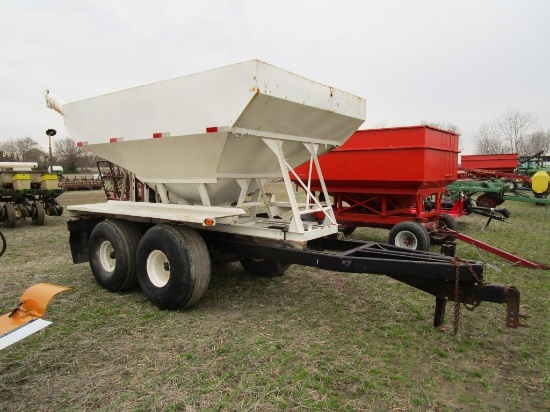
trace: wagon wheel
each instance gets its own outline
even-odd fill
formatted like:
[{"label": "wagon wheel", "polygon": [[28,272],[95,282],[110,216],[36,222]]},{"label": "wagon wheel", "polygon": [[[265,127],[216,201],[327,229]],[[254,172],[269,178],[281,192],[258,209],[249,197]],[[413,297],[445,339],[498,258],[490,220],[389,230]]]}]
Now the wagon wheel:
[{"label": "wagon wheel", "polygon": [[504,180],[505,184],[510,191],[515,192],[518,190],[518,183],[516,180],[509,178]]},{"label": "wagon wheel", "polygon": [[44,225],[45,219],[45,212],[44,208],[41,203],[35,201],[32,205],[32,211],[31,215],[32,223],[35,225],[41,226]]},{"label": "wagon wheel", "polygon": [[101,222],[94,227],[90,236],[88,248],[90,267],[97,282],[104,288],[113,292],[126,291],[137,285],[136,270],[136,255],[139,242],[141,237],[141,233],[135,224],[128,221],[113,219],[109,219]]},{"label": "wagon wheel", "polygon": [[[16,209],[20,217],[25,218],[27,218],[31,216],[32,210],[32,206],[29,205],[29,208],[27,207],[28,203],[24,204],[17,204]],[[29,209],[30,207],[31,211]]]},{"label": "wagon wheel", "polygon": [[3,207],[3,213],[4,211],[2,218],[3,225],[6,227],[11,228],[15,227],[15,223],[17,218],[15,209],[11,203],[6,203]]},{"label": "wagon wheel", "polygon": [[352,234],[355,231],[356,227],[354,226],[345,226],[343,225],[341,230],[343,234],[347,236]]},{"label": "wagon wheel", "polygon": [[50,216],[59,216],[61,215],[58,210],[58,208],[54,205],[50,203],[49,203],[45,205],[46,214]]},{"label": "wagon wheel", "polygon": [[[449,229],[454,231],[458,231],[458,225],[454,218],[449,215],[445,213],[442,213],[438,221],[438,225],[437,229],[446,230],[444,229]],[[430,239],[432,244],[440,245],[446,243],[446,242],[455,240],[456,236],[448,235],[440,235],[436,233],[429,233]]]},{"label": "wagon wheel", "polygon": [[163,309],[179,309],[193,306],[204,294],[209,284],[211,271],[211,262],[208,248],[198,232],[187,226],[171,224],[158,224],[147,231],[139,243],[136,262],[137,277],[142,290],[152,303]]},{"label": "wagon wheel", "polygon": [[399,247],[423,251],[427,251],[430,245],[430,238],[426,229],[421,223],[406,221],[397,224],[390,230],[389,243]]}]

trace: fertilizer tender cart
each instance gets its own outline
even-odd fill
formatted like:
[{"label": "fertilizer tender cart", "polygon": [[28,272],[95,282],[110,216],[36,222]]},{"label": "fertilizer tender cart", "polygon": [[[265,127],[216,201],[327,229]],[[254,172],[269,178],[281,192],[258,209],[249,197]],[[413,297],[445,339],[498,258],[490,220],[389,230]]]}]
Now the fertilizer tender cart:
[{"label": "fertilizer tender cart", "polygon": [[[345,144],[319,157],[321,168],[329,195],[333,197],[334,210],[337,221],[341,224],[345,233],[349,233],[357,226],[381,227],[390,229],[389,244],[426,251],[431,243],[443,244],[448,238],[437,234],[437,229],[445,227],[457,231],[455,220],[440,210],[441,201],[447,185],[457,179],[458,135],[428,126],[406,127],[363,130],[356,131]],[[296,169],[297,177],[303,180],[309,178],[309,166],[305,164]],[[321,180],[313,170],[311,191],[322,191]]]},{"label": "fertilizer tender cart", "polygon": [[[190,307],[200,299],[208,287],[212,265],[237,260],[251,274],[262,276],[280,276],[292,263],[351,273],[385,274],[434,295],[437,303],[434,324],[439,325],[443,321],[446,299],[455,300],[455,308],[461,303],[476,304],[483,300],[508,304],[507,325],[517,326],[519,295],[515,288],[483,283],[483,266],[476,262],[463,262],[453,257],[406,250],[370,242],[345,241],[337,238],[338,226],[331,206],[307,189],[311,182],[303,183],[310,201],[301,204],[297,201],[290,178],[294,168],[308,160],[318,176],[322,176],[317,155],[343,144],[365,119],[364,99],[312,81],[259,61],[255,60],[66,104],[46,91],[47,104],[64,115],[65,124],[73,139],[92,153],[124,169],[123,200],[68,207],[71,251],[74,263],[89,261],[92,273],[100,285],[111,291],[126,290],[138,283],[147,297],[158,307],[172,309]],[[272,182],[284,180],[287,198],[279,202],[264,189]],[[303,221],[301,216],[320,211],[327,218],[321,223]]]}]

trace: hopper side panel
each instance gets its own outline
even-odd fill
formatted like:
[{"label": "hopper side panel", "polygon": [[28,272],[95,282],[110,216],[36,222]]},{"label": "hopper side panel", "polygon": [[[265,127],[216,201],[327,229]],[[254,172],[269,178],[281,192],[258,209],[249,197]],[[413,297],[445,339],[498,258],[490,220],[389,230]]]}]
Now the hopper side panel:
[{"label": "hopper side panel", "polygon": [[205,133],[206,127],[219,126],[230,126],[236,120],[255,94],[254,85],[255,65],[253,61],[146,85],[72,103],[65,104],[65,124],[72,138],[77,141],[87,141],[91,144],[109,142],[110,138],[121,137],[126,141],[152,138],[153,133],[168,132],[172,135],[187,135]]},{"label": "hopper side panel", "polygon": [[235,127],[307,138],[311,138],[344,143],[363,122],[365,118],[355,118],[336,112],[313,107],[267,95],[260,94],[250,103],[248,108],[236,122]]},{"label": "hopper side panel", "polygon": [[260,93],[268,95],[279,99],[317,108],[324,111],[332,112],[352,118],[365,120],[366,112],[365,99],[340,90],[333,87],[321,84],[295,74],[261,62],[258,63],[257,85]]}]

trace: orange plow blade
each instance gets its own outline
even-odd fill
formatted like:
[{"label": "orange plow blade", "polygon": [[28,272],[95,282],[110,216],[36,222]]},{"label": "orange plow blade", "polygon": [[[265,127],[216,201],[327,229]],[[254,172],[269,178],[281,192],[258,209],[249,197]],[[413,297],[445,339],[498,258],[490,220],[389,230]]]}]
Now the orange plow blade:
[{"label": "orange plow blade", "polygon": [[47,283],[41,283],[29,287],[22,295],[17,306],[8,313],[0,317],[0,350],[50,325],[51,322],[42,319],[49,303],[54,296],[70,288]]}]

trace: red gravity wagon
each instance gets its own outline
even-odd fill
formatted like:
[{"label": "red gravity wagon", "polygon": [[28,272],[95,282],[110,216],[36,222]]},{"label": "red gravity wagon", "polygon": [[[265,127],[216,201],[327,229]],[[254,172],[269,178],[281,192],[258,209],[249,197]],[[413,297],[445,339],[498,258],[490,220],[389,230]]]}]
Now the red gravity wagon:
[{"label": "red gravity wagon", "polygon": [[[319,157],[321,168],[328,193],[333,199],[332,203],[336,219],[347,235],[359,226],[390,228],[389,244],[426,251],[431,243],[440,244],[450,240],[449,236],[438,234],[437,230],[447,228],[457,231],[457,225],[452,217],[442,212],[440,206],[447,185],[457,179],[458,165],[458,134],[426,126],[405,127],[362,130],[358,130],[341,146]],[[307,181],[310,172],[312,176],[312,191],[323,191],[314,167],[307,163],[295,168],[296,176],[290,176],[295,180]],[[315,215],[316,219],[323,219],[322,212]]]}]

